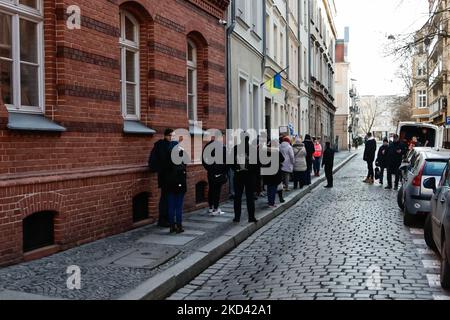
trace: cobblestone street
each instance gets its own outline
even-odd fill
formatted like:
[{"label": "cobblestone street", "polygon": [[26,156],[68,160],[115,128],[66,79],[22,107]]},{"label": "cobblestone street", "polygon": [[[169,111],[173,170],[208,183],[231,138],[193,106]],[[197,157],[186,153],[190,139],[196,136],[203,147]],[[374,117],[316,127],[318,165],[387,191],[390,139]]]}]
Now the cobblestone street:
[{"label": "cobblestone street", "polygon": [[378,184],[371,186],[361,183],[366,172],[362,158],[358,156],[335,176],[335,189],[328,191],[321,186],[281,216],[257,232],[237,248],[199,276],[188,285],[172,295],[169,299],[191,299],[196,300],[217,299],[321,299],[404,299],[447,300],[449,295],[439,287],[439,258],[428,250],[423,239],[423,230],[407,228],[403,224],[403,216],[396,203],[396,191],[386,191]]}]

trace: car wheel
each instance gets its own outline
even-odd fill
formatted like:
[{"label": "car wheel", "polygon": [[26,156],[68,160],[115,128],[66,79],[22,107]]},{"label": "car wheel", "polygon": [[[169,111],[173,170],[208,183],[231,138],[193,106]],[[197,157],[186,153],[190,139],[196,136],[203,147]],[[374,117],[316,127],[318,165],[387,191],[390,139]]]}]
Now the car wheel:
[{"label": "car wheel", "polygon": [[424,230],[424,238],[427,245],[430,249],[436,252],[437,252],[437,247],[433,239],[432,226],[432,213],[428,214],[425,221]]},{"label": "car wheel", "polygon": [[443,289],[450,289],[450,265],[449,258],[447,252],[447,246],[445,238],[441,241],[443,242],[442,247],[441,258],[442,256],[441,265],[441,271],[440,273],[441,285]]},{"label": "car wheel", "polygon": [[411,227],[415,225],[416,221],[416,216],[409,213],[406,206],[405,205],[404,212],[404,225],[408,227]]},{"label": "car wheel", "polygon": [[397,198],[397,202],[400,209],[403,210],[404,210],[404,202],[403,189],[403,185],[398,192]]}]

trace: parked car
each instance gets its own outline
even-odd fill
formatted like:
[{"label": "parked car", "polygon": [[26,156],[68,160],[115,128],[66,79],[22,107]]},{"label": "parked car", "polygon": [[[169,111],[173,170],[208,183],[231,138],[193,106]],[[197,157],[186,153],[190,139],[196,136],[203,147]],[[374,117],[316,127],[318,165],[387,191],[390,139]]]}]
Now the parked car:
[{"label": "parked car", "polygon": [[432,191],[423,187],[423,182],[430,177],[434,177],[436,182],[440,182],[440,178],[444,171],[450,158],[450,151],[421,150],[416,152],[415,158],[407,171],[405,182],[399,192],[402,192],[402,196],[404,211],[404,224],[407,226],[412,226],[420,216],[425,217],[431,212],[431,199],[433,194]]},{"label": "parked car", "polygon": [[429,152],[433,150],[432,148],[417,147],[407,153],[400,167],[401,175],[401,181],[400,179],[401,186],[398,192],[397,201],[399,207],[403,212],[404,208],[404,201],[403,197],[404,193],[404,186],[407,181],[408,177],[408,172],[412,171],[420,154],[424,152]]},{"label": "parked car", "polygon": [[441,284],[444,289],[450,289],[450,205],[450,162],[449,162],[440,180],[439,181],[434,177],[429,178],[424,181],[424,187],[433,191],[433,194],[431,202],[431,212],[428,216],[425,223],[424,237],[426,242],[429,247],[440,255],[441,259],[440,278]]}]

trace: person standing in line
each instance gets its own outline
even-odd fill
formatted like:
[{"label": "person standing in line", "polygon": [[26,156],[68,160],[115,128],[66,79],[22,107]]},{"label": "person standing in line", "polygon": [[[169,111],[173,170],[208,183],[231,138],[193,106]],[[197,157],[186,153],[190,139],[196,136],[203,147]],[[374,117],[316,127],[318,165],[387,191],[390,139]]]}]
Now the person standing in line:
[{"label": "person standing in line", "polygon": [[327,181],[328,184],[324,187],[327,188],[333,188],[333,173],[334,159],[335,151],[331,148],[331,144],[330,142],[326,142],[326,146],[325,151],[323,155],[322,167],[324,167]]},{"label": "person standing in line", "polygon": [[[281,152],[276,148],[272,148],[268,145],[267,155],[271,160],[269,164],[262,166],[265,168],[271,168],[272,161],[278,161],[279,166],[274,174],[270,175],[263,175],[264,184],[267,185],[267,192],[268,202],[269,208],[275,208],[275,201],[279,186],[282,182],[282,163],[284,162],[284,158]],[[275,157],[276,154],[278,154],[279,159],[274,159],[271,157]]]},{"label": "person standing in line", "polygon": [[405,155],[407,147],[400,141],[398,135],[394,135],[393,142],[389,145],[387,153],[387,164],[388,168],[387,173],[388,186],[384,189],[388,190],[392,190],[392,175],[395,175],[395,186],[394,190],[398,190],[400,179],[401,173],[399,169],[401,165],[404,154]]},{"label": "person standing in line", "polygon": [[306,180],[306,174],[307,168],[306,157],[307,153],[304,144],[298,139],[293,146],[295,162],[294,165],[294,189],[298,189],[299,186],[301,190],[305,186]]},{"label": "person standing in line", "polygon": [[233,148],[234,158],[234,162],[232,166],[234,173],[235,194],[234,201],[234,211],[235,217],[233,221],[238,224],[241,218],[242,204],[242,197],[245,189],[248,214],[248,219],[249,223],[257,223],[257,220],[255,216],[255,202],[254,195],[256,187],[257,172],[260,168],[258,164],[258,155],[257,150],[250,142],[250,137],[247,135],[243,135],[241,145],[237,145]]},{"label": "person standing in line", "polygon": [[[228,178],[227,174],[228,170],[226,163],[226,148],[222,142],[217,140],[214,135],[210,141],[203,150],[202,162],[204,167],[207,172],[209,189],[208,192],[209,214],[212,216],[218,216],[224,214],[219,207],[222,186],[227,182]],[[204,152],[208,150],[208,154]]]},{"label": "person standing in line", "polygon": [[389,141],[386,137],[383,140],[383,145],[380,147],[377,155],[376,166],[380,168],[380,177],[379,181],[381,186],[383,186],[384,174],[386,168],[387,170],[388,152],[389,145]]},{"label": "person standing in line", "polygon": [[375,138],[371,135],[373,134],[369,132],[367,135],[367,139],[365,143],[365,147],[363,159],[366,163],[367,161],[368,173],[366,178],[363,182],[365,183],[372,184],[374,183],[374,168],[373,164],[374,164],[377,145]]},{"label": "person standing in line", "polygon": [[170,227],[169,221],[168,206],[168,193],[166,183],[167,179],[165,178],[169,171],[170,157],[170,151],[174,137],[174,130],[169,128],[164,131],[164,138],[156,142],[150,154],[148,162],[149,166],[151,172],[156,172],[158,176],[158,187],[160,190],[159,213],[158,226],[166,228],[166,227]]},{"label": "person standing in line", "polygon": [[293,172],[295,159],[294,158],[294,154],[290,139],[289,137],[284,137],[282,142],[280,146],[280,151],[283,156],[284,160],[282,164],[282,176],[284,189],[285,191],[289,191],[289,186],[290,176]]},{"label": "person standing in line", "polygon": [[305,137],[304,143],[307,154],[306,157],[307,166],[306,177],[306,181],[305,185],[311,185],[311,175],[313,167],[313,155],[315,151],[315,148],[313,143],[309,134],[308,133]]},{"label": "person standing in line", "polygon": [[313,159],[314,171],[315,176],[318,177],[320,176],[320,167],[322,155],[323,151],[320,138],[316,138],[314,145],[315,150],[313,155]]},{"label": "person standing in line", "polygon": [[[168,211],[170,227],[170,233],[183,233],[184,231],[182,224],[184,198],[187,191],[187,163],[186,154],[180,144],[183,141],[181,136],[179,142],[173,141],[171,145],[169,162],[167,175],[165,176],[168,195],[167,194],[168,202]],[[177,154],[182,160],[180,164],[179,164],[172,158]]]}]

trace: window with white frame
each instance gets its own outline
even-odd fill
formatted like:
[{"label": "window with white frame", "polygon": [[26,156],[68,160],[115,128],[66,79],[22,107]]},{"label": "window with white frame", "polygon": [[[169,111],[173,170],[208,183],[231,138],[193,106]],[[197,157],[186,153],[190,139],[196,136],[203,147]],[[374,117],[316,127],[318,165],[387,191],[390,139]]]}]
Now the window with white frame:
[{"label": "window with white frame", "polygon": [[417,76],[425,76],[426,74],[426,70],[425,63],[423,62],[418,64],[417,72]]},{"label": "window with white frame", "polygon": [[125,11],[120,11],[120,39],[121,61],[121,102],[122,112],[125,119],[135,120],[139,120],[140,116],[140,110],[139,79],[140,75],[139,56],[139,25],[136,19],[132,15]]},{"label": "window with white frame", "polygon": [[426,108],[427,106],[427,94],[426,90],[418,90],[417,93],[417,108]]},{"label": "window with white frame", "polygon": [[188,95],[187,99],[188,103],[187,108],[188,117],[191,123],[197,121],[197,49],[195,45],[192,41],[188,40],[187,49],[187,91]]},{"label": "window with white frame", "polygon": [[42,113],[44,110],[44,100],[43,53],[43,25],[42,2],[39,0],[0,0],[0,85],[1,99],[9,111]]}]

